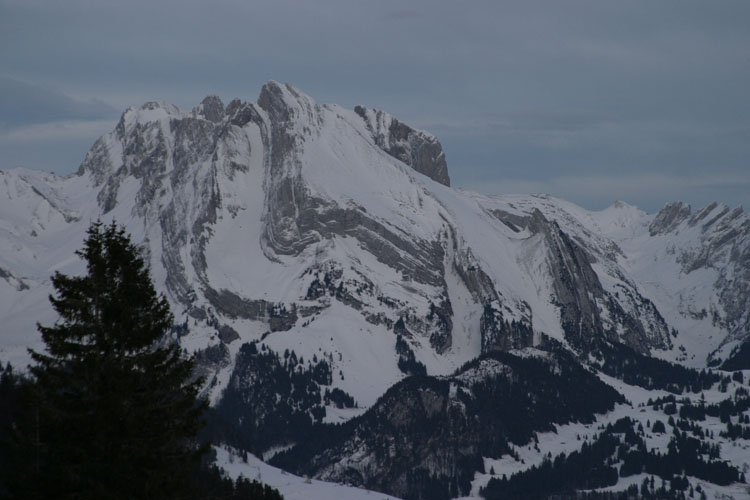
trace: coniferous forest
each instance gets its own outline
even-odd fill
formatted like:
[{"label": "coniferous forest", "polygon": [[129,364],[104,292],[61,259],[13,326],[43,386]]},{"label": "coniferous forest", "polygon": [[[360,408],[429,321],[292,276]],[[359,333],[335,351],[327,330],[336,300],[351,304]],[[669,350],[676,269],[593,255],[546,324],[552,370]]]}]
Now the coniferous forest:
[{"label": "coniferous forest", "polygon": [[205,458],[210,445],[198,439],[207,405],[198,395],[204,380],[195,376],[194,363],[168,335],[174,322],[166,299],[156,293],[144,261],[123,228],[98,222],[90,227],[83,248],[76,254],[86,262],[86,275],[73,277],[57,273],[51,278],[56,293],[49,298],[60,319],[53,325],[38,325],[45,345],[45,352],[31,351],[33,363],[28,374],[19,374],[9,365],[3,368],[0,382],[0,497],[13,499],[199,499],[222,498],[245,499],[281,499],[276,490],[245,479],[234,481],[225,477]]}]

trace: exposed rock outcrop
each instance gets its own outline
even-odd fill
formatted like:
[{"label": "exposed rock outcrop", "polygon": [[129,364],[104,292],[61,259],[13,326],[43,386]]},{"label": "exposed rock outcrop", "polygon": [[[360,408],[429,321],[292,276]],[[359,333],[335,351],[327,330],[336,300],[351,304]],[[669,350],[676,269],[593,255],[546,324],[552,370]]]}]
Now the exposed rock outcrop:
[{"label": "exposed rock outcrop", "polygon": [[368,109],[357,105],[354,110],[365,122],[377,146],[390,155],[422,174],[440,183],[450,187],[450,180],[444,152],[440,143],[435,137],[425,132],[416,130],[401,122],[385,112],[378,110]]},{"label": "exposed rock outcrop", "polygon": [[666,204],[664,208],[658,213],[649,227],[649,231],[651,236],[668,233],[673,230],[681,223],[689,217],[691,213],[691,209],[690,205],[680,202],[672,202]]}]

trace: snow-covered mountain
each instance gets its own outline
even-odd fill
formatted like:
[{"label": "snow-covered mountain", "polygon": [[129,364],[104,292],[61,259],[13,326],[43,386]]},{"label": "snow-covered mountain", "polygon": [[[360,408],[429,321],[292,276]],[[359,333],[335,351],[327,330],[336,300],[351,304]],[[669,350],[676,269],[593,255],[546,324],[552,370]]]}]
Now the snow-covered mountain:
[{"label": "snow-covered mountain", "polygon": [[403,318],[406,341],[430,374],[445,373],[485,351],[534,345],[544,335],[560,340],[582,353],[599,337],[624,342],[639,351],[704,367],[708,355],[721,356],[750,333],[748,294],[750,283],[750,217],[741,210],[713,204],[694,213],[684,203],[668,204],[659,214],[649,215],[619,201],[602,212],[590,212],[564,201],[544,196],[489,197],[450,188],[445,156],[435,136],[411,128],[384,112],[319,104],[292,86],[268,82],[256,104],[233,100],[226,108],[217,97],[209,97],[189,113],[155,101],[125,112],[114,131],[98,140],[75,175],[64,178],[20,169],[0,173],[2,223],[1,288],[6,338],[3,357],[12,358],[37,341],[33,325],[37,317],[48,318],[49,275],[54,271],[76,272],[74,254],[90,222],[99,217],[123,222],[148,254],[156,283],[169,297],[179,321],[189,326],[184,343],[194,350],[222,340],[232,347],[268,333],[265,340],[274,349],[298,346],[302,354],[342,352],[335,369],[383,386],[371,388],[374,397],[399,377],[395,364],[393,325]]},{"label": "snow-covered mountain", "polygon": [[[73,252],[81,246],[88,225],[98,218],[124,223],[149,260],[156,287],[167,295],[176,318],[175,335],[188,350],[197,352],[211,383],[208,391],[217,406],[229,388],[239,394],[259,376],[247,362],[263,353],[294,352],[295,366],[320,367],[319,388],[353,397],[356,409],[326,399],[320,421],[345,421],[371,407],[393,385],[410,373],[448,376],[481,354],[559,344],[583,361],[598,354],[603,345],[624,344],[640,353],[698,368],[720,364],[750,336],[750,215],[716,203],[696,211],[681,203],[670,203],[656,215],[618,201],[604,211],[592,212],[550,196],[485,196],[451,187],[446,159],[438,139],[381,111],[320,104],[293,86],[268,82],[255,103],[234,100],[226,106],[216,97],[208,97],[190,112],[159,101],[126,110],[115,129],[95,142],[76,174],[65,177],[19,169],[0,172],[0,360],[22,365],[28,361],[26,348],[42,346],[34,323],[50,324],[56,319],[47,299],[54,271],[73,274],[84,271]],[[277,369],[290,370],[288,361],[281,361]]]}]

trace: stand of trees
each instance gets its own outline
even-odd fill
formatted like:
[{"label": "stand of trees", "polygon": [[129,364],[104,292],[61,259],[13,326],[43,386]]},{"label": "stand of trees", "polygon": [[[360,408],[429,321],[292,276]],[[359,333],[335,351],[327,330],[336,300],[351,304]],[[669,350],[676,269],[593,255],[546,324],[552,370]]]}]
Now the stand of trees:
[{"label": "stand of trees", "polygon": [[272,447],[302,440],[312,433],[314,426],[321,424],[326,414],[324,404],[331,404],[340,408],[356,406],[354,398],[341,389],[331,387],[334,375],[328,360],[315,358],[306,360],[288,349],[281,356],[266,348],[265,344],[245,343],[237,353],[230,381],[214,411],[209,413],[207,433],[212,439],[259,455]]},{"label": "stand of trees", "polygon": [[[502,499],[545,499],[554,496],[561,498],[577,498],[578,490],[601,488],[616,484],[619,478],[645,473],[662,478],[664,485],[655,488],[653,480],[642,486],[639,498],[682,499],[691,486],[685,475],[696,477],[718,485],[725,485],[745,481],[744,475],[735,467],[720,459],[718,447],[712,450],[709,445],[674,427],[666,454],[648,450],[640,428],[636,430],[635,422],[627,417],[605,427],[601,434],[590,443],[584,442],[579,451],[548,458],[540,465],[507,477],[491,479],[481,493],[487,500]],[[592,493],[590,498],[613,498],[606,494]]]},{"label": "stand of trees", "polygon": [[[554,430],[554,425],[575,422],[594,422],[594,414],[608,412],[625,399],[617,392],[583,367],[564,349],[553,349],[547,358],[521,357],[508,353],[494,352],[465,364],[451,377],[411,376],[394,385],[367,412],[340,425],[325,424],[317,426],[294,447],[274,456],[270,463],[301,475],[316,476],[321,466],[336,461],[352,464],[336,479],[410,500],[445,500],[469,493],[475,472],[484,468],[482,457],[502,455],[511,451],[509,444],[530,445],[537,432]],[[353,450],[367,458],[365,468],[348,459]]]},{"label": "stand of trees", "polygon": [[[396,347],[396,351],[399,356],[397,364],[401,372],[407,375],[413,375],[424,376],[427,374],[425,365],[417,360],[416,359],[413,351],[400,333],[397,333]],[[394,331],[399,332],[405,330],[403,318],[399,318],[395,325]],[[400,324],[401,329],[398,328]]]},{"label": "stand of trees", "polygon": [[649,390],[661,389],[677,394],[681,394],[686,391],[697,393],[705,389],[709,389],[716,383],[722,381],[722,375],[706,370],[699,371],[638,353],[631,348],[622,344],[602,344],[596,353],[597,361],[592,365],[606,374],[622,380],[631,385],[636,385]]},{"label": "stand of trees", "polygon": [[745,340],[740,346],[734,349],[727,360],[722,364],[721,369],[731,371],[747,369],[750,369],[750,340]]},{"label": "stand of trees", "polygon": [[30,353],[34,362],[29,378],[16,375],[10,367],[4,368],[0,382],[0,407],[8,409],[0,420],[3,462],[0,495],[9,498],[131,499],[214,498],[213,490],[230,491],[228,498],[280,498],[278,493],[246,483],[215,479],[217,472],[205,467],[200,460],[209,447],[195,438],[202,427],[206,403],[197,397],[203,381],[194,376],[194,364],[168,336],[173,322],[166,298],[155,292],[145,263],[122,227],[95,222],[90,228],[82,250],[76,253],[86,262],[87,274],[73,277],[57,273],[51,278],[56,293],[49,298],[60,319],[52,326],[39,325],[46,351]]}]

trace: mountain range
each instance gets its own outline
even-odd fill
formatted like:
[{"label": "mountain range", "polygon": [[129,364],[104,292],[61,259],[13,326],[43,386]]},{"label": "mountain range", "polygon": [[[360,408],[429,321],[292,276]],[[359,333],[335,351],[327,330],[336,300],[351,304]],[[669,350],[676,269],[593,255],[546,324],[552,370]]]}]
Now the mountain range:
[{"label": "mountain range", "polygon": [[[650,215],[620,200],[598,212],[546,195],[487,196],[451,187],[447,159],[437,138],[377,109],[321,104],[291,85],[268,82],[255,103],[209,96],[189,112],[159,101],[126,110],[114,130],[96,141],[76,173],[67,177],[21,169],[0,171],[0,360],[22,366],[29,362],[27,348],[43,347],[35,323],[52,324],[56,318],[48,300],[52,273],[82,274],[84,264],[74,256],[92,220],[124,223],[149,263],[156,287],[167,296],[175,316],[174,339],[198,358],[212,405],[211,427],[216,440],[260,456],[296,473],[369,488],[405,498],[508,497],[500,478],[543,465],[546,453],[579,451],[581,443],[614,437],[596,426],[626,420],[635,428],[655,420],[669,403],[680,409],[719,402],[733,393],[740,401],[750,363],[750,216],[741,209],[715,203],[698,209],[677,201]],[[747,471],[750,452],[718,457],[738,474],[728,483],[694,472],[689,487],[742,497],[738,475]],[[726,418],[710,415],[700,421],[716,432],[707,443],[748,447],[750,436],[720,441]],[[643,440],[667,453],[669,441],[644,431]],[[729,424],[742,426],[748,410],[739,405],[729,417]],[[625,477],[615,477],[614,492],[634,485]],[[598,490],[605,482],[566,488]],[[579,436],[575,447],[569,441],[570,428]],[[685,392],[684,401],[663,399]],[[629,373],[634,366],[649,380]]]}]

